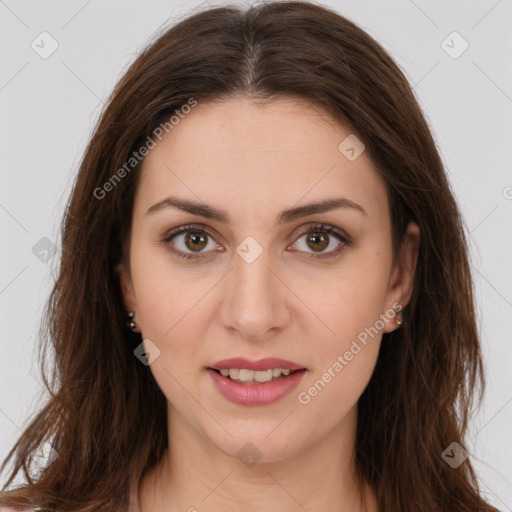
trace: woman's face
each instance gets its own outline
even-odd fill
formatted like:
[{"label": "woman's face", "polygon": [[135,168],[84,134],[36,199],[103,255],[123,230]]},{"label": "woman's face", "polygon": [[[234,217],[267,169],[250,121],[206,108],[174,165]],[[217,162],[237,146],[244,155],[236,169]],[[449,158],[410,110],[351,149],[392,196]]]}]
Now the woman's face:
[{"label": "woman's face", "polygon": [[[170,421],[184,426],[207,445],[234,457],[250,456],[263,462],[281,460],[343,432],[353,432],[356,416],[356,402],[368,383],[377,360],[382,333],[397,329],[397,310],[405,306],[410,298],[419,234],[416,224],[410,223],[398,264],[393,267],[390,214],[385,187],[368,156],[348,129],[334,122],[324,111],[302,100],[283,98],[260,106],[242,98],[197,105],[146,155],[134,205],[130,252],[130,273],[120,267],[125,308],[133,312],[150,356],[150,369],[168,401]],[[268,383],[236,383],[236,369],[245,369],[265,358],[278,358],[288,362],[264,362],[258,373],[243,372],[237,376],[267,380],[276,368],[302,368]],[[339,201],[338,206],[326,209],[304,206],[327,201]],[[229,358],[246,358],[249,362],[217,363]],[[234,370],[230,377],[221,375],[212,368]],[[173,206],[178,203],[204,206],[200,209]],[[175,229],[189,225],[185,232],[172,234]]]}]

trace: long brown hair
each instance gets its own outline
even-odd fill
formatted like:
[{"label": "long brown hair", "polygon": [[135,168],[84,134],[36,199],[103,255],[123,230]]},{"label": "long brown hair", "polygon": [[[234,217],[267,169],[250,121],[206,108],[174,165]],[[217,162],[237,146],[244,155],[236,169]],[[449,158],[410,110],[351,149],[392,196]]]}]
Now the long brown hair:
[{"label": "long brown hair", "polygon": [[[198,11],[161,33],[157,39],[142,51],[115,88],[86,149],[62,223],[60,270],[45,310],[40,347],[53,350],[55,363],[50,382],[44,378],[50,396],[8,455],[0,471],[14,457],[13,469],[0,497],[0,503],[17,508],[36,505],[57,512],[127,510],[130,493],[145,472],[159,461],[167,447],[166,400],[147,367],[132,354],[141,337],[127,330],[115,266],[127,253],[134,198],[141,162],[128,169],[126,163],[164,121],[192,99],[199,102],[244,96],[259,99],[293,96],[315,102],[358,135],[386,183],[392,218],[393,247],[396,254],[408,221],[416,221],[422,233],[412,299],[404,311],[404,328],[384,335],[375,371],[359,402],[355,461],[359,483],[367,482],[375,492],[380,512],[496,511],[481,496],[470,458],[454,469],[441,455],[451,443],[464,444],[471,408],[478,389],[481,403],[484,382],[465,229],[435,144],[419,106],[403,73],[382,47],[359,27],[330,9],[308,2],[275,2],[244,8],[227,6]],[[57,457],[35,478],[32,473],[32,455],[46,442],[54,448]],[[8,487],[22,470],[28,482],[14,489]],[[125,165],[122,179],[108,181]]]}]

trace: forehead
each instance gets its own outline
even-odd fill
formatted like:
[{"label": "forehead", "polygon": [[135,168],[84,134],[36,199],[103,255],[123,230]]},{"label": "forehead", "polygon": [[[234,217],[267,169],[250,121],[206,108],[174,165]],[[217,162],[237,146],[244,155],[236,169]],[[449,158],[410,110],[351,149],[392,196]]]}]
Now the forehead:
[{"label": "forehead", "polygon": [[240,213],[240,208],[257,216],[269,210],[269,204],[275,212],[300,203],[343,196],[362,205],[371,215],[388,215],[387,198],[383,182],[366,152],[352,161],[338,148],[349,136],[354,137],[350,128],[336,121],[321,107],[301,99],[286,97],[258,104],[247,98],[231,99],[198,104],[187,114],[183,114],[174,126],[145,157],[135,203],[136,214],[144,214],[149,207],[169,194],[177,195],[229,210],[233,207],[234,214]]}]

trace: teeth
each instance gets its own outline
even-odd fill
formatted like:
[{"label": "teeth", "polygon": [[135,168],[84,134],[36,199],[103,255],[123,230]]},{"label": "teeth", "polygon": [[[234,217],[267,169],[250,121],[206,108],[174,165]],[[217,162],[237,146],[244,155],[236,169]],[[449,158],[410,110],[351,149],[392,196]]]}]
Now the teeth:
[{"label": "teeth", "polygon": [[220,369],[220,374],[226,377],[229,376],[230,379],[238,381],[240,383],[253,382],[257,382],[261,383],[268,382],[283,375],[287,376],[291,373],[291,369],[285,369],[277,368],[275,369],[271,369],[260,371],[256,371],[245,369]]},{"label": "teeth", "polygon": [[[235,370],[235,372],[238,372],[238,380],[242,382],[251,382],[255,380],[255,376],[256,372],[251,370],[243,369],[239,369],[241,370]],[[233,370],[230,370],[230,378],[233,379]]]}]

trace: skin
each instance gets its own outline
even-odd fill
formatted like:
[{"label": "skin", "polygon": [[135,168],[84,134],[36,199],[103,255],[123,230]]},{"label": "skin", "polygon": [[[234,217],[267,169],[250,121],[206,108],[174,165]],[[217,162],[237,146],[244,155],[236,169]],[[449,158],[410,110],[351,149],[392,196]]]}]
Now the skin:
[{"label": "skin", "polygon": [[[129,263],[118,266],[125,309],[134,312],[138,332],[161,350],[149,367],[168,402],[168,431],[170,447],[162,462],[141,480],[139,504],[141,512],[244,510],[274,512],[341,510],[355,512],[360,510],[353,472],[353,457],[358,401],[375,368],[382,333],[397,329],[397,316],[385,322],[383,329],[306,405],[298,401],[297,394],[310,388],[362,332],[398,302],[404,308],[411,297],[420,236],[418,225],[409,224],[398,261],[393,266],[389,206],[384,184],[366,152],[350,162],[337,147],[352,132],[319,107],[300,99],[284,97],[262,105],[243,97],[199,104],[146,156],[134,204]],[[274,404],[248,407],[229,402],[217,391],[206,368],[221,359],[238,356],[254,360],[273,356],[297,362],[308,369],[297,389]],[[353,244],[327,259],[311,259],[317,245],[309,240],[306,229],[310,223],[323,223],[339,228],[350,236]],[[146,216],[151,206],[171,194],[226,210],[232,219],[231,226],[170,207]],[[345,197],[360,205],[367,214],[352,208],[340,208],[277,225],[274,221],[282,210],[335,197]],[[208,245],[186,244],[183,233],[166,244],[161,241],[171,229],[191,223],[209,232]],[[253,237],[264,250],[250,265],[235,250],[247,236]],[[261,458],[252,468],[242,463],[236,453],[249,442],[257,447]],[[319,251],[333,254],[341,242],[333,235],[326,234],[330,244]],[[197,260],[181,259],[168,250],[171,245],[178,251],[200,255]],[[365,488],[370,512],[378,511],[372,490]]]}]

